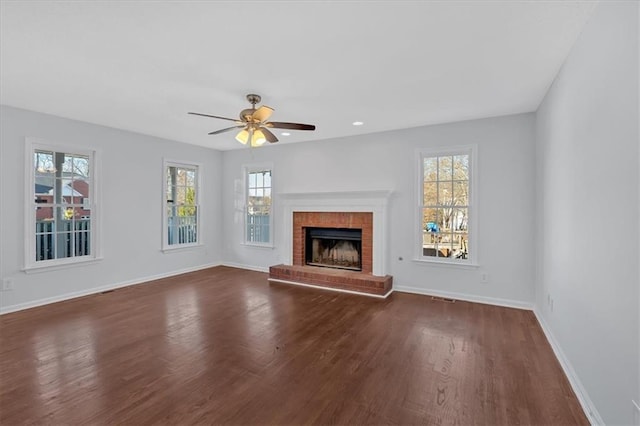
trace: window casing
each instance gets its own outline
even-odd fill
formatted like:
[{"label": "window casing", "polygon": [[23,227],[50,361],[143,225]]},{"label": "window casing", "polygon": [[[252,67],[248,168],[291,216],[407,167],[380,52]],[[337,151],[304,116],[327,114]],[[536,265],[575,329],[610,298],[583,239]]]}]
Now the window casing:
[{"label": "window casing", "polygon": [[431,151],[420,151],[418,157],[418,206],[417,219],[418,229],[416,245],[416,259],[424,261],[465,265],[475,265],[477,256],[475,234],[477,236],[475,214],[475,168],[476,164],[474,147]]},{"label": "window casing", "polygon": [[96,188],[97,174],[95,151],[60,146],[37,140],[27,139],[26,164],[26,206],[27,210],[25,232],[25,270],[78,263],[94,260],[99,257],[98,234],[97,230],[99,217]]},{"label": "window casing", "polygon": [[200,231],[201,227],[200,220],[200,165],[165,161],[163,169],[163,246],[163,250],[201,245]]},{"label": "window casing", "polygon": [[245,243],[251,245],[272,246],[272,240],[273,219],[272,210],[272,167],[268,166],[254,166],[252,167],[245,167],[245,210],[244,214],[245,224]]}]

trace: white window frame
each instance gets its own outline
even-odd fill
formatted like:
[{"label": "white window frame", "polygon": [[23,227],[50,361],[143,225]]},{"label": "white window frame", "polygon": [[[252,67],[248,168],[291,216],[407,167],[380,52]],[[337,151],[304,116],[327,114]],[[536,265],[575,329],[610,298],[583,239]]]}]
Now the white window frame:
[{"label": "white window frame", "polygon": [[[415,194],[416,203],[414,224],[416,229],[414,244],[414,261],[427,264],[478,268],[478,222],[477,218],[478,204],[477,178],[478,174],[477,144],[460,146],[436,148],[426,148],[416,150],[415,161],[416,166],[415,175],[415,181],[416,185]],[[468,241],[469,255],[467,259],[446,258],[442,257],[424,256],[422,248],[423,241],[422,222],[422,217],[424,205],[423,191],[424,185],[424,159],[429,157],[444,156],[451,156],[454,155],[469,155],[469,179],[468,230]]]},{"label": "white window frame", "polygon": [[[24,200],[25,222],[24,230],[25,234],[24,267],[24,272],[30,272],[64,268],[96,261],[102,259],[101,252],[101,230],[99,178],[100,174],[99,160],[100,156],[97,150],[71,146],[38,138],[26,137],[25,142],[25,196]],[[91,210],[90,239],[90,255],[37,261],[35,237],[36,233],[36,204],[34,199],[35,177],[33,160],[35,151],[49,151],[68,154],[75,154],[89,157],[90,176],[89,195],[89,203],[83,203]]]},{"label": "white window frame", "polygon": [[[267,248],[274,248],[274,186],[274,168],[273,163],[255,163],[253,164],[247,164],[242,166],[243,180],[243,222],[243,238],[242,245]],[[271,172],[271,202],[269,218],[269,242],[258,242],[248,241],[247,229],[248,199],[249,194],[248,189],[249,181],[248,177],[249,173],[253,173],[268,170]]]},{"label": "white window frame", "polygon": [[[162,218],[162,234],[161,250],[165,253],[169,253],[186,249],[198,248],[203,246],[202,235],[202,219],[201,208],[203,199],[202,188],[202,164],[188,161],[180,161],[168,159],[163,159],[162,174],[162,195],[161,200],[162,206],[161,210]],[[196,170],[196,243],[169,244],[168,237],[167,190],[168,192],[167,177],[167,171],[168,167],[188,168]]]}]

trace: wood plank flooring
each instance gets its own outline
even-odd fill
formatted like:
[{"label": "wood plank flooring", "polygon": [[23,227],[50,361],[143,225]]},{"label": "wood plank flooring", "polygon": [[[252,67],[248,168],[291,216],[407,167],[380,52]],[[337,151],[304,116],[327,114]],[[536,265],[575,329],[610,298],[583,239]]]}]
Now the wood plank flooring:
[{"label": "wood plank flooring", "polygon": [[1,316],[0,321],[0,424],[182,424],[294,425],[303,424],[566,425],[589,424],[532,312],[463,302],[445,303],[426,296],[395,293],[385,300],[266,282],[267,274],[224,267],[219,267]]}]

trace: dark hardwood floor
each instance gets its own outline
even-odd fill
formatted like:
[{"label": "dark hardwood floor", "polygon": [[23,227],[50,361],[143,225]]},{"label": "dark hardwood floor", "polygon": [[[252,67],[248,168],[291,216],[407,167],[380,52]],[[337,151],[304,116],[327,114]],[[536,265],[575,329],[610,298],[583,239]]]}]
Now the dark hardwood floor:
[{"label": "dark hardwood floor", "polygon": [[0,316],[0,421],[1,425],[28,424],[283,424],[363,424],[514,425],[519,424],[562,425],[589,424],[533,314],[527,311],[462,302],[446,303],[424,296],[396,293],[385,300],[266,282],[267,274],[224,267],[220,267]]}]

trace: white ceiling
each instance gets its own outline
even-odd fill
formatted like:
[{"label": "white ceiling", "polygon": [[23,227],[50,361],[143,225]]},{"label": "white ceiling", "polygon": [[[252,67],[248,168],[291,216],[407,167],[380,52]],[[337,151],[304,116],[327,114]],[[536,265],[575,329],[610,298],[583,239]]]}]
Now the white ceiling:
[{"label": "white ceiling", "polygon": [[[187,115],[188,110],[234,118],[246,106],[245,93],[260,93],[264,103],[276,109],[271,120],[317,124],[316,132],[294,132],[288,137],[279,136],[282,143],[314,140],[469,119],[535,111],[595,5],[594,1],[343,1],[232,1],[159,1],[9,2],[0,2],[0,103],[222,150],[242,148],[231,133],[208,137],[207,132],[230,126],[228,121]],[[365,126],[351,126],[355,120],[365,121]]]}]

